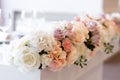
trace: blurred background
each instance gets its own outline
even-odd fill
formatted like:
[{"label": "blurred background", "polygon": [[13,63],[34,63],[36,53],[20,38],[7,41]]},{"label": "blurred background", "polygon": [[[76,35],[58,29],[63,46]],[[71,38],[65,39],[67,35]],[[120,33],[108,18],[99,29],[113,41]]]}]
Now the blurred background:
[{"label": "blurred background", "polygon": [[[16,31],[24,33],[28,32],[31,28],[30,26],[36,26],[40,25],[44,23],[44,21],[50,22],[51,21],[69,20],[71,20],[75,17],[73,16],[80,16],[86,14],[88,14],[94,16],[100,15],[106,13],[111,13],[120,12],[120,0],[0,0],[0,25],[3,26],[11,27],[10,30],[11,31]],[[39,23],[37,22],[38,20],[39,22]]]},{"label": "blurred background", "polygon": [[[76,16],[81,16],[87,14],[94,16],[96,16],[109,13],[109,14],[116,13],[116,16],[119,16],[119,21],[120,19],[120,0],[0,0],[0,46],[1,51],[3,47],[3,44],[9,44],[9,42],[15,38],[17,38],[21,37],[35,28],[39,28],[43,29],[44,26],[48,28],[50,25],[51,27],[50,22],[65,20],[69,20],[67,21],[74,20],[72,19]],[[106,60],[103,65],[103,80],[120,80],[120,53],[116,53],[114,57],[113,55],[112,58]]]}]

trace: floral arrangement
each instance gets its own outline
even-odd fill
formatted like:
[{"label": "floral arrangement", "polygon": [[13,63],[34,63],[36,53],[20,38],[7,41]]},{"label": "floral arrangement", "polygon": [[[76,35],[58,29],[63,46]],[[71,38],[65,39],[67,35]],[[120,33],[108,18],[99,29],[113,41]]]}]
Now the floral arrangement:
[{"label": "floral arrangement", "polygon": [[54,71],[60,70],[66,66],[74,65],[72,64],[78,65],[82,68],[87,65],[87,62],[95,55],[98,50],[104,50],[108,55],[108,53],[112,53],[112,50],[114,47],[111,43],[114,38],[119,34],[119,30],[117,26],[114,22],[114,21],[109,18],[105,17],[99,17],[98,19],[88,16],[86,16],[82,19],[78,18],[80,17],[75,17],[75,19],[74,20],[70,22],[66,22],[58,23],[53,30],[53,32],[52,33],[44,32],[39,30],[29,33],[31,34],[26,35],[20,39],[15,42],[12,43],[11,47],[10,62],[21,70],[28,71],[34,70],[41,69],[49,68]]}]

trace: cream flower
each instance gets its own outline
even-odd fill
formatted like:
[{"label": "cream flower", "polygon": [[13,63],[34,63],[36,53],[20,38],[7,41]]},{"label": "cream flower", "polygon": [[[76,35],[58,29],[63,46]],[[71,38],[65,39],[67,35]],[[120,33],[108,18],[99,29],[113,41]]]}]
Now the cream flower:
[{"label": "cream flower", "polygon": [[52,50],[53,46],[55,43],[54,38],[52,37],[53,36],[46,33],[42,32],[36,32],[31,35],[31,40],[30,41],[31,45],[35,48],[40,52],[43,50],[45,51],[49,51]]},{"label": "cream flower", "polygon": [[74,63],[77,59],[77,51],[75,47],[74,46],[69,54],[68,53],[67,60],[67,64],[70,65]]},{"label": "cream flower", "polygon": [[27,35],[25,36],[20,39],[16,39],[12,41],[11,41],[10,45],[10,49],[11,51],[21,49],[19,48],[26,47],[24,46],[30,47],[30,36]]},{"label": "cream flower", "polygon": [[36,62],[35,57],[36,59],[35,55],[34,55],[30,53],[26,53],[25,55],[22,55],[20,59],[22,64],[24,64],[24,65],[29,67],[34,66]]},{"label": "cream flower", "polygon": [[43,56],[42,54],[40,58],[41,58],[42,69],[46,68],[51,62],[53,58],[51,58],[51,56],[49,54],[45,55],[47,54],[43,54]]},{"label": "cream flower", "polygon": [[[111,42],[111,38],[112,38],[110,34],[109,36],[109,29],[104,27],[105,26],[100,25],[98,26],[99,28],[101,38],[101,42]],[[110,33],[111,33],[111,32],[110,31]]]},{"label": "cream flower", "polygon": [[24,71],[35,70],[37,70],[39,68],[40,64],[40,57],[38,53],[37,53],[33,50],[27,47],[22,47],[24,48],[19,48],[19,49],[14,51],[14,54],[13,52],[11,59],[12,57],[13,64],[17,66],[19,68]]},{"label": "cream flower", "polygon": [[89,31],[88,30],[82,22],[75,22],[73,26],[73,30],[72,30],[75,34],[75,36],[71,39],[73,43],[77,44],[78,43],[82,43],[86,40],[85,39],[89,37],[88,35]]}]

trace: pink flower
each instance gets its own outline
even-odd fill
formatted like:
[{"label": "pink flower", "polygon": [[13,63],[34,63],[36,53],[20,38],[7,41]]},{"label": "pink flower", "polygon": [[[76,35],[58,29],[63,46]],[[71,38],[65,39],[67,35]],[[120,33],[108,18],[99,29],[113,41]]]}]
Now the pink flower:
[{"label": "pink flower", "polygon": [[100,36],[99,30],[97,26],[97,23],[94,21],[88,21],[86,24],[88,28],[88,30],[92,32],[92,37],[91,38],[92,42],[95,46],[99,46]]},{"label": "pink flower", "polygon": [[97,23],[93,21],[90,21],[86,23],[87,26],[90,31],[95,31],[96,29]]},{"label": "pink flower", "polygon": [[94,35],[91,39],[93,44],[97,46],[99,46],[100,36],[101,35]]},{"label": "pink flower", "polygon": [[80,21],[80,19],[77,15],[77,17],[74,17],[75,22],[76,21]]},{"label": "pink flower", "polygon": [[66,34],[69,38],[73,38],[75,34],[73,31],[69,30],[68,31],[67,29]]},{"label": "pink flower", "polygon": [[66,25],[67,29],[68,30],[72,30],[73,26],[69,21]]},{"label": "pink flower", "polygon": [[66,36],[70,38],[73,38],[75,34],[72,30],[73,28],[73,27],[72,23],[68,22],[66,25],[66,31],[65,29],[66,33]]},{"label": "pink flower", "polygon": [[65,51],[69,53],[69,51],[70,53],[73,46],[71,42],[68,38],[65,38],[62,43],[62,45]]},{"label": "pink flower", "polygon": [[61,40],[65,38],[65,34],[66,34],[64,30],[62,30],[59,28],[57,28],[54,32],[54,38],[58,40]]}]

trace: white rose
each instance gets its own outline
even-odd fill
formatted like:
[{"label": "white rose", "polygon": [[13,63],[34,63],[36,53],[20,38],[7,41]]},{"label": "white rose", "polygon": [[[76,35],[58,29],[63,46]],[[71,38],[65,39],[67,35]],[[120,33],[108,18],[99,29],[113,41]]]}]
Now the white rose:
[{"label": "white rose", "polygon": [[23,71],[37,70],[40,66],[40,61],[41,63],[40,59],[40,55],[35,51],[31,48],[27,47],[22,47],[24,48],[20,48],[14,51],[14,54],[13,52],[11,59],[12,57],[13,64],[15,65]]},{"label": "white rose", "polygon": [[[27,53],[23,55],[20,57],[20,59],[22,64],[27,67],[37,67],[38,68],[40,66],[36,65],[38,66],[35,65],[41,60],[36,59],[37,57],[37,55],[33,53]],[[39,56],[39,55],[38,54],[38,56]],[[40,64],[40,63],[39,62],[39,64]]]},{"label": "white rose", "polygon": [[33,53],[27,53],[25,54],[20,56],[19,60],[20,62],[19,68],[22,68],[24,70],[28,70],[26,71],[33,70],[37,70],[40,66],[40,58],[39,54]]},{"label": "white rose", "polygon": [[54,44],[54,40],[52,36],[46,33],[42,32],[37,32],[33,34],[32,33],[32,37],[30,41],[31,45],[34,47],[40,52],[43,50],[47,51],[52,50],[53,44]]}]

